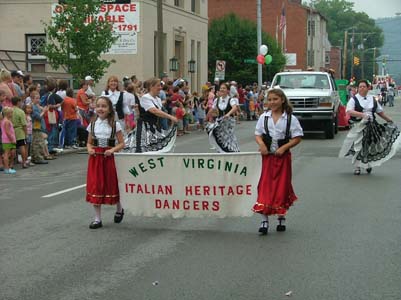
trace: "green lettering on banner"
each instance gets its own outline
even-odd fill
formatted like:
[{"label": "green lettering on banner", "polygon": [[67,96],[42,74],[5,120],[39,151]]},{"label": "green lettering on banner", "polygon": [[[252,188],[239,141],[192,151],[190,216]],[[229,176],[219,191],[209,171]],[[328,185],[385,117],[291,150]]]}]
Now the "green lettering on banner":
[{"label": "green lettering on banner", "polygon": [[139,174],[136,169],[135,167],[132,168],[128,171],[135,177],[137,177]]}]

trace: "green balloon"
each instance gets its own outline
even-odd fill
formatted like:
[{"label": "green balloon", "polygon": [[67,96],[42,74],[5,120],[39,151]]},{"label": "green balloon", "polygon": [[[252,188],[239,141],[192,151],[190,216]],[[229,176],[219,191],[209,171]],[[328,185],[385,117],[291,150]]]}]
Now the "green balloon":
[{"label": "green balloon", "polygon": [[265,64],[267,65],[271,63],[272,61],[272,56],[269,54],[265,56]]}]

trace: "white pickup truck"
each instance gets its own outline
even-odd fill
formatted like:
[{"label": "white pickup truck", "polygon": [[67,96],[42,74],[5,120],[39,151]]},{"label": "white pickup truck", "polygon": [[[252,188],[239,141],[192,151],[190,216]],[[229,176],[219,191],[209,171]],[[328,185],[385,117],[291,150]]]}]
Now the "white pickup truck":
[{"label": "white pickup truck", "polygon": [[294,110],[294,114],[299,120],[305,132],[324,132],[326,138],[333,139],[338,130],[338,110],[340,103],[340,98],[334,81],[329,73],[321,72],[306,71],[304,72],[280,72],[275,75],[272,82],[272,87],[278,87],[282,89],[293,106]]}]

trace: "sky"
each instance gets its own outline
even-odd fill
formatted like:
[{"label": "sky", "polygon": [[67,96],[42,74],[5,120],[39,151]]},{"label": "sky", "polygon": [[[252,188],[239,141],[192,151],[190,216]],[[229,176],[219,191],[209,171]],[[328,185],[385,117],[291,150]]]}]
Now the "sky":
[{"label": "sky", "polygon": [[346,1],[354,3],[354,10],[358,12],[364,12],[371,18],[375,19],[389,17],[396,17],[395,13],[401,13],[401,0],[383,0],[379,1],[375,0],[348,0]]}]

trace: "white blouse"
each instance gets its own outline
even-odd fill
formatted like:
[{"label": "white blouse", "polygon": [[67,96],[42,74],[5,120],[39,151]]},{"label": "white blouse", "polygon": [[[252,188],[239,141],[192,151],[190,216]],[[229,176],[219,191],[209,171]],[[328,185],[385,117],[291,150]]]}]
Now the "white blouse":
[{"label": "white blouse", "polygon": [[[108,97],[111,101],[115,110],[116,106],[116,105],[120,96],[120,91],[116,90],[114,92],[110,90],[108,90],[108,94],[107,96],[104,90],[101,95],[102,96]],[[123,113],[126,114],[130,114],[131,112],[129,105],[130,107],[130,101],[131,101],[130,97],[127,92],[124,92],[123,97]],[[116,118],[118,118],[117,116],[117,112],[116,114]]]},{"label": "white blouse", "polygon": [[[372,112],[375,100],[372,95],[368,95],[365,97],[360,96],[362,95],[356,94],[356,97],[358,100],[363,109],[363,113],[368,113],[366,114],[372,115]],[[347,103],[346,112],[348,112],[352,110],[355,110],[355,101],[352,96]],[[378,102],[376,112],[377,113],[383,112],[383,108],[382,107]]]},{"label": "white blouse", "polygon": [[140,106],[146,111],[154,107],[160,109],[162,108],[162,103],[160,98],[156,96],[157,97],[153,97],[150,93],[147,93],[140,98]]},{"label": "white blouse", "polygon": [[[271,111],[267,111],[260,116],[256,125],[255,134],[256,135],[260,136],[266,133],[265,131],[264,124],[265,117],[268,116],[268,128],[269,134],[274,142],[275,141],[285,138],[286,129],[287,125],[287,113],[284,112],[275,125],[273,120]],[[303,130],[300,124],[298,119],[293,115],[291,117],[290,133],[290,137],[293,138],[303,136]]]},{"label": "white blouse", "polygon": [[[101,120],[103,119],[98,118],[95,122],[94,131],[96,138],[101,139],[109,139],[112,131],[112,127],[109,124],[107,119]],[[118,121],[117,123],[116,121],[116,133],[123,130],[122,129],[122,128]],[[90,133],[91,131],[91,124],[89,124],[86,130]]]},{"label": "white blouse", "polygon": [[219,97],[215,99],[214,100],[212,107],[214,109],[216,109],[217,107],[217,102],[218,100],[218,109],[222,111],[223,111],[227,108],[229,99],[230,99],[230,105],[232,106],[237,105],[238,105],[238,99],[234,97],[232,98],[231,98],[227,95],[225,98]]}]

